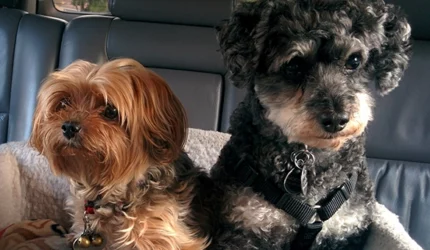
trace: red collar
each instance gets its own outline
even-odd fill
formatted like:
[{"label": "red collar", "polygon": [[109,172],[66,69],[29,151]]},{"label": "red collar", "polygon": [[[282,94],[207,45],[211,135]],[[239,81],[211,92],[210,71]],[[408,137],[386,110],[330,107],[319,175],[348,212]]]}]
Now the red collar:
[{"label": "red collar", "polygon": [[[86,214],[94,214],[96,209],[100,208],[100,206],[95,203],[101,199],[101,196],[98,196],[96,200],[91,201],[87,200],[85,200],[84,209]],[[115,212],[118,213],[121,211],[127,211],[128,207],[129,207],[128,204],[125,204],[121,202],[117,204],[110,204]]]},{"label": "red collar", "polygon": [[85,213],[88,214],[94,214],[94,206],[95,208],[94,203],[96,202],[92,201],[85,200],[85,206],[84,204]]}]

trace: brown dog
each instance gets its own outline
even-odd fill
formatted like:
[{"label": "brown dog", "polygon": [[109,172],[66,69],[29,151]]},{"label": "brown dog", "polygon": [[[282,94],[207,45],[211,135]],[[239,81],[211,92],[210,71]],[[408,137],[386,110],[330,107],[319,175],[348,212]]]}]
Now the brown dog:
[{"label": "brown dog", "polygon": [[105,244],[108,249],[203,249],[207,243],[207,238],[201,228],[202,221],[196,211],[191,209],[193,202],[198,202],[196,184],[203,175],[192,163],[183,151],[183,145],[186,137],[187,125],[186,115],[182,105],[162,78],[132,59],[118,59],[102,65],[98,65],[83,61],[76,61],[65,69],[51,74],[40,89],[30,143],[47,158],[54,173],[70,177],[73,196],[68,207],[73,211],[74,221],[72,228],[72,238],[75,249],[89,247],[101,249]]}]

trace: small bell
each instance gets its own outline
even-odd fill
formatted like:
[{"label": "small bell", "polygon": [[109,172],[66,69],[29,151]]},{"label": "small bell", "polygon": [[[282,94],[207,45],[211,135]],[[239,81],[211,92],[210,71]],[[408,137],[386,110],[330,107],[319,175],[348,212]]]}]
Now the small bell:
[{"label": "small bell", "polygon": [[74,241],[73,246],[72,245],[73,250],[81,250],[85,249],[90,250],[102,250],[106,244],[103,238],[100,234],[94,234],[94,231],[91,229],[90,218],[88,214],[94,214],[94,210],[93,209],[95,205],[90,202],[86,202],[89,204],[86,204],[85,209],[83,220],[84,222],[84,230],[81,236]]},{"label": "small bell", "polygon": [[87,248],[91,246],[91,242],[89,238],[87,238],[89,237],[88,236],[84,236],[84,235],[79,237],[77,243],[79,247],[83,248]]},{"label": "small bell", "polygon": [[91,244],[94,246],[101,246],[103,243],[103,238],[98,234],[94,234],[96,235],[91,236]]}]

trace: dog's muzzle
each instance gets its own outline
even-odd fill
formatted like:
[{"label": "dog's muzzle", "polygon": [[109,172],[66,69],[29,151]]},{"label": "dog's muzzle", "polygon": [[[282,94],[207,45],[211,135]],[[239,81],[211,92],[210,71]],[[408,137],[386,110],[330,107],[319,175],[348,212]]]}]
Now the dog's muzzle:
[{"label": "dog's muzzle", "polygon": [[323,113],[319,115],[318,119],[321,126],[326,132],[330,133],[334,133],[342,131],[346,126],[349,121],[349,118],[348,114],[344,113]]},{"label": "dog's muzzle", "polygon": [[75,137],[76,134],[80,132],[81,128],[81,126],[76,122],[67,121],[63,123],[62,127],[63,135],[69,140]]}]

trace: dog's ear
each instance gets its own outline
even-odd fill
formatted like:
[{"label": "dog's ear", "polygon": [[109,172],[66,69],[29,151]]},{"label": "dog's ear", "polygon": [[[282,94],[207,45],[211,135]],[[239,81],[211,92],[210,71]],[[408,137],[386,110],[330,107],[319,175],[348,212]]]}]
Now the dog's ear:
[{"label": "dog's ear", "polygon": [[[182,151],[187,134],[188,123],[186,112],[181,102],[163,78],[151,70],[147,69],[136,61],[129,59],[120,59],[110,62],[127,73],[125,79],[132,82],[133,89],[136,95],[132,106],[126,105],[119,105],[123,108],[129,106],[124,110],[124,115],[128,119],[127,123],[131,138],[143,143],[143,148],[153,163],[158,164],[167,164],[171,163],[177,159]],[[137,152],[139,155],[143,152]]]},{"label": "dog's ear", "polygon": [[146,100],[152,103],[146,107],[147,111],[153,111],[145,114],[145,118],[146,128],[148,133],[145,137],[146,148],[150,153],[152,160],[154,160],[158,163],[170,163],[178,158],[183,148],[187,135],[188,124],[186,111],[179,99],[174,93],[162,77],[148,69],[152,84],[152,88],[149,89],[155,93],[148,93]]},{"label": "dog's ear", "polygon": [[32,128],[30,137],[29,141],[29,145],[34,148],[39,152],[43,152],[44,147],[43,146],[43,136],[41,132],[42,124],[44,117],[44,115],[41,109],[40,97],[38,97],[38,98],[35,110],[33,117]]},{"label": "dog's ear", "polygon": [[388,4],[384,6],[384,11],[385,21],[383,25],[384,29],[383,30],[384,41],[379,49],[380,50],[375,50],[371,58],[373,64],[377,91],[382,95],[386,95],[392,90],[397,87],[408,65],[411,54],[411,28],[407,20],[405,15],[400,8],[393,5]]},{"label": "dog's ear", "polygon": [[265,6],[256,2],[250,2],[246,1],[238,4],[229,20],[223,21],[220,26],[217,27],[217,36],[220,46],[220,50],[223,56],[226,65],[231,74],[231,78],[235,86],[241,88],[245,87],[252,81],[253,75],[258,63],[258,54],[256,46],[257,42],[255,36],[259,36],[256,31],[258,23],[260,22],[260,14],[262,11],[260,8]]}]

